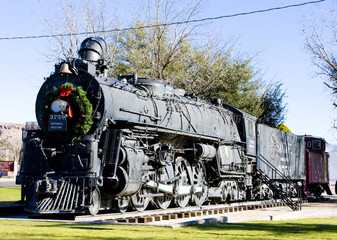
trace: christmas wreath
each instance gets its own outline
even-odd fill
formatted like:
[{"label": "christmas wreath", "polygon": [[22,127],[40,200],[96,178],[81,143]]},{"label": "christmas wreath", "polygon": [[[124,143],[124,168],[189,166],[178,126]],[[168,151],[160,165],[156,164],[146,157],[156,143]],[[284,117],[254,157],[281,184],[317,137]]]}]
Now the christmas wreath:
[{"label": "christmas wreath", "polygon": [[65,83],[59,88],[53,87],[53,90],[46,93],[46,98],[43,111],[42,117],[42,121],[47,130],[48,124],[50,114],[54,114],[53,113],[50,106],[56,99],[64,100],[68,102],[67,123],[67,132],[66,136],[62,133],[58,132],[48,132],[49,135],[53,135],[57,137],[74,137],[79,137],[85,135],[90,129],[93,122],[93,108],[90,102],[87,97],[87,92],[83,90],[81,86],[76,87],[70,83]]}]

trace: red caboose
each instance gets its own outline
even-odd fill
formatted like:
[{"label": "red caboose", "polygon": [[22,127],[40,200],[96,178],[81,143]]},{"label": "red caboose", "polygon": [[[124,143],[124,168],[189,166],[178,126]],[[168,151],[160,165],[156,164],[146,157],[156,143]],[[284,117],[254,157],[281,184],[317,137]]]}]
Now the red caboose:
[{"label": "red caboose", "polygon": [[326,190],[327,194],[332,195],[331,191],[329,187],[329,176],[328,167],[329,153],[325,152],[326,146],[326,142],[323,138],[308,136],[305,137],[306,147],[305,159],[306,173],[306,184],[305,189],[307,195],[312,195],[319,196]]}]

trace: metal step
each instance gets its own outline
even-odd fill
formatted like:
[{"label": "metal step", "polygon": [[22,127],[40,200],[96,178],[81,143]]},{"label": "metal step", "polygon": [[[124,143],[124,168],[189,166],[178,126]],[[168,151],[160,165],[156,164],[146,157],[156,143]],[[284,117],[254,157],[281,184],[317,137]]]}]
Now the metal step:
[{"label": "metal step", "polygon": [[296,189],[298,194],[297,199],[298,197],[299,201],[294,201],[287,191],[282,189],[274,183],[274,180],[269,178],[261,169],[257,169],[258,173],[259,171],[259,176],[263,183],[264,183],[269,187],[270,187],[272,191],[280,196],[281,200],[286,204],[294,211],[300,211],[301,209],[302,202],[301,197],[301,189],[291,180],[285,176],[274,166],[265,158],[261,155],[258,156],[259,160],[263,162],[271,172],[271,175],[274,176],[274,179],[278,178],[283,180],[286,184],[287,185],[287,189],[291,189],[292,188]]}]

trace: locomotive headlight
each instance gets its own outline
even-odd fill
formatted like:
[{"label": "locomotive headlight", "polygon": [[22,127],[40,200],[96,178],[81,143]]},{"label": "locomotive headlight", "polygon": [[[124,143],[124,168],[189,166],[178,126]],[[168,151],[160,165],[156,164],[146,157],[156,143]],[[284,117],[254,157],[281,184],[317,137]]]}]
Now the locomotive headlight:
[{"label": "locomotive headlight", "polygon": [[51,110],[55,113],[59,113],[63,111],[67,111],[66,110],[68,104],[67,102],[63,100],[58,99],[54,101],[53,101],[51,105]]}]

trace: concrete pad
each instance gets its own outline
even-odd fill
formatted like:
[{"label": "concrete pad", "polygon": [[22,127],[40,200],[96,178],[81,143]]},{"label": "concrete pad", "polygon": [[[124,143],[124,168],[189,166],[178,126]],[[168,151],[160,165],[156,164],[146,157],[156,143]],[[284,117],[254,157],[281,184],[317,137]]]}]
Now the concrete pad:
[{"label": "concrete pad", "polygon": [[313,218],[337,218],[337,200],[330,200],[332,201],[321,203],[305,203],[302,207],[302,211],[293,211],[287,206],[251,210],[235,212],[230,212],[222,214],[217,214],[200,217],[193,217],[186,219],[177,219],[168,221],[152,222],[144,225],[159,226],[165,226],[173,228],[196,224],[213,223],[217,222],[226,223],[234,223],[250,221],[263,220],[268,220],[272,221],[292,219]]}]

